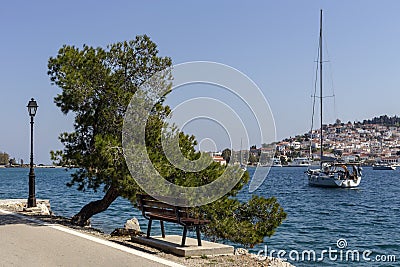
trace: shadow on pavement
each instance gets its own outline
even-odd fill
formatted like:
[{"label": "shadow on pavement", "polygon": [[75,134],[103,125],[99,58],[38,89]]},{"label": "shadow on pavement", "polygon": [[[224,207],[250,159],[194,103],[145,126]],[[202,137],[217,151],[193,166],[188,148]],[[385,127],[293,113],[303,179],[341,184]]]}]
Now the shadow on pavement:
[{"label": "shadow on pavement", "polygon": [[8,214],[0,212],[0,228],[1,226],[10,225],[14,225],[21,224],[33,226],[42,226],[45,225],[41,222],[35,222],[34,220],[30,220],[29,218],[22,215]]}]

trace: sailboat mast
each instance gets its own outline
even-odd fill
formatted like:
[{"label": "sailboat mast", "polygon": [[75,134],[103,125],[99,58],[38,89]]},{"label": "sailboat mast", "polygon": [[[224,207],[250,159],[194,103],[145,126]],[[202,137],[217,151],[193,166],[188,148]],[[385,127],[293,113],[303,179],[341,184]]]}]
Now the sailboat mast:
[{"label": "sailboat mast", "polygon": [[240,167],[244,166],[243,165],[243,161],[242,148],[242,139],[241,137],[240,151]]},{"label": "sailboat mast", "polygon": [[322,8],[320,11],[320,31],[319,48],[320,56],[319,54],[320,76],[320,162],[322,166],[323,150],[323,113],[323,90],[322,92],[323,86],[323,82],[322,77],[323,73],[322,69],[323,61],[323,55],[322,48],[323,50],[322,43],[322,11],[323,13]]}]

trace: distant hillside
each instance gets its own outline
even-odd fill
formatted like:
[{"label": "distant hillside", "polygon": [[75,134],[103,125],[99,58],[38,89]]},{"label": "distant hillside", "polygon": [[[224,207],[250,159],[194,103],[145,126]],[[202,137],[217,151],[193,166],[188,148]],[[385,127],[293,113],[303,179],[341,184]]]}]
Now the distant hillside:
[{"label": "distant hillside", "polygon": [[400,118],[396,116],[390,117],[387,116],[387,115],[383,115],[379,117],[374,117],[373,119],[365,120],[363,120],[362,124],[366,125],[369,124],[378,124],[390,127],[390,126],[394,126],[399,127],[400,125]]}]

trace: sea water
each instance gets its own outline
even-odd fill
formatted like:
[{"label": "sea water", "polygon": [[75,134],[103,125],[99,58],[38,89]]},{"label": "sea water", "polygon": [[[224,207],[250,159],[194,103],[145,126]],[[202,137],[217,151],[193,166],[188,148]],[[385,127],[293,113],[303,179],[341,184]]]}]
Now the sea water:
[{"label": "sea water", "polygon": [[[253,194],[266,197],[275,196],[287,214],[287,218],[272,237],[264,239],[264,242],[250,249],[252,253],[259,254],[261,259],[266,255],[279,256],[298,266],[400,266],[400,185],[400,171],[375,171],[368,167],[364,168],[361,184],[357,189],[337,189],[312,187],[308,186],[304,168],[276,168],[272,168],[264,182]],[[36,168],[36,198],[50,199],[52,209],[55,215],[70,217],[78,212],[88,202],[102,198],[104,194],[100,188],[98,192],[89,191],[83,192],[65,186],[74,170]],[[126,220],[137,216],[143,232],[147,228],[147,222],[128,200],[119,198],[104,212],[96,215],[91,219],[92,226],[108,233],[117,228],[123,227]],[[28,177],[29,169],[15,168],[0,169],[0,199],[13,198],[28,198]],[[178,225],[166,223],[166,234],[181,234],[182,230]],[[246,186],[237,197],[243,201],[252,197]],[[151,234],[161,234],[156,222]],[[250,175],[254,172],[254,168],[248,168]],[[233,244],[236,248],[241,245]]]}]

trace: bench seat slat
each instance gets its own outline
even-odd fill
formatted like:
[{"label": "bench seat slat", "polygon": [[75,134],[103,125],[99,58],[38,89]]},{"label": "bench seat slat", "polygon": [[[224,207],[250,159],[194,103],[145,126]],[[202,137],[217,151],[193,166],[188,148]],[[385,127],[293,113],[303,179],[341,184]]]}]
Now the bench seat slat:
[{"label": "bench seat slat", "polygon": [[[157,220],[163,220],[165,221],[178,223],[178,220],[176,216],[171,216],[160,214],[148,213],[147,216],[148,216],[152,219]],[[181,222],[188,225],[204,225],[210,222],[209,220],[205,220],[192,218],[181,218]]]},{"label": "bench seat slat", "polygon": [[209,220],[205,220],[192,218],[182,218],[181,221],[182,222],[189,225],[204,225],[209,223],[210,222]]},{"label": "bench seat slat", "polygon": [[154,207],[143,207],[142,211],[146,213],[153,213],[168,214],[176,216],[176,212],[172,209],[165,209]]},{"label": "bench seat slat", "polygon": [[178,223],[178,220],[176,216],[171,216],[159,214],[149,213],[146,215],[149,216],[151,219],[156,220],[161,220],[171,222]]}]

